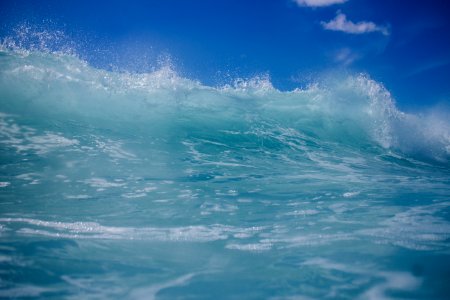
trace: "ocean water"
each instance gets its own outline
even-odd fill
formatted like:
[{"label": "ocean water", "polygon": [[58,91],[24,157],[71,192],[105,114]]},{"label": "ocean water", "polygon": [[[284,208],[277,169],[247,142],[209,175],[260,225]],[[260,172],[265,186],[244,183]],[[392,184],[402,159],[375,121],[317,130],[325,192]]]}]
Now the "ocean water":
[{"label": "ocean water", "polygon": [[28,51],[2,46],[0,55],[0,298],[53,299],[450,299],[450,123],[443,111],[413,114],[401,112],[384,86],[363,74],[332,76],[307,88],[284,92],[275,89],[267,78],[237,80],[232,84],[213,88],[180,76],[168,65],[150,73],[136,74],[96,69],[75,56],[47,51]]}]

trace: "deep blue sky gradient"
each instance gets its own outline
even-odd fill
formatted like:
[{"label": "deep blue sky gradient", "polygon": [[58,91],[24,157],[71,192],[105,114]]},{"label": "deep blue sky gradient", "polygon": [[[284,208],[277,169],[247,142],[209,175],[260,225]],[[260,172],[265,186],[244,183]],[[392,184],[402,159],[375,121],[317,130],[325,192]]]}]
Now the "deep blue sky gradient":
[{"label": "deep blue sky gradient", "polygon": [[[6,1],[0,2],[0,33],[3,37],[11,34],[12,29],[25,23],[51,30],[62,29],[78,47],[78,53],[95,66],[105,68],[113,66],[132,71],[148,71],[160,57],[170,56],[181,74],[209,85],[218,85],[234,78],[268,74],[276,87],[285,90],[303,86],[325,72],[366,72],[389,88],[400,106],[417,107],[450,101],[450,1],[442,0],[414,1],[386,0],[350,0],[346,3],[319,8],[301,7],[291,0],[223,0],[77,1],[34,1],[28,0]],[[375,32],[356,35],[347,33],[325,30],[321,24],[334,18],[338,12],[344,13],[352,22],[370,21],[390,29],[390,35]]]}]

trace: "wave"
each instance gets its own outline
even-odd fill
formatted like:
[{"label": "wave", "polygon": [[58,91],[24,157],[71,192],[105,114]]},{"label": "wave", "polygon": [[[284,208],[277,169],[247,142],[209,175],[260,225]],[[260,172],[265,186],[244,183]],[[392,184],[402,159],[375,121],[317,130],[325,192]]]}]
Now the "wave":
[{"label": "wave", "polygon": [[95,68],[75,55],[64,52],[47,51],[33,49],[24,50],[13,43],[4,41],[0,49],[0,94],[1,110],[7,114],[27,115],[44,123],[50,120],[68,120],[118,131],[134,131],[156,139],[170,136],[174,139],[189,134],[208,140],[227,146],[249,147],[264,144],[268,147],[286,147],[299,150],[328,142],[355,148],[364,151],[372,147],[394,152],[402,156],[448,164],[450,156],[450,125],[447,112],[437,111],[421,114],[404,113],[398,109],[389,91],[380,83],[363,74],[327,76],[303,89],[283,91],[274,88],[268,76],[236,80],[230,84],[214,87],[206,86],[195,80],[184,78],[176,73],[171,65],[167,64],[152,72],[144,73],[115,72]]}]

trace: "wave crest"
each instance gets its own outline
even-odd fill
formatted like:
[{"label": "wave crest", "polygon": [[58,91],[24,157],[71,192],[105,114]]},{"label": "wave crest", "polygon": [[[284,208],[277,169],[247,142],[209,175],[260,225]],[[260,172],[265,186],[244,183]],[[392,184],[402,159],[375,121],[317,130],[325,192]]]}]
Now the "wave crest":
[{"label": "wave crest", "polygon": [[340,75],[325,79],[307,88],[284,92],[274,88],[268,76],[236,80],[234,84],[215,87],[204,86],[198,81],[180,77],[169,63],[151,73],[136,73],[114,72],[94,68],[84,61],[70,54],[36,51],[22,52],[4,43],[0,51],[0,95],[4,112],[20,114],[23,109],[46,116],[54,115],[88,118],[92,120],[105,120],[152,124],[155,128],[181,126],[181,131],[200,127],[224,130],[235,128],[258,128],[259,132],[269,124],[274,128],[292,130],[311,139],[336,142],[361,147],[372,143],[385,149],[399,151],[406,155],[448,163],[450,155],[450,126],[448,120],[435,113],[416,115],[402,112],[397,108],[391,95],[382,84],[372,79],[366,74],[344,76]]}]

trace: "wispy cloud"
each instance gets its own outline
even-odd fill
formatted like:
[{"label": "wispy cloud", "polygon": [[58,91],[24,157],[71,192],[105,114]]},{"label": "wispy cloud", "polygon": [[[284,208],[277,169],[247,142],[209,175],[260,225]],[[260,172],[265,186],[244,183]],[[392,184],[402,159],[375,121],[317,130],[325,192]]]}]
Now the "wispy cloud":
[{"label": "wispy cloud", "polygon": [[414,76],[422,73],[430,71],[436,69],[444,67],[450,64],[450,59],[444,59],[442,60],[438,60],[426,63],[417,67],[406,75],[408,77]]},{"label": "wispy cloud", "polygon": [[349,48],[343,48],[341,49],[340,49],[334,53],[334,61],[345,66],[351,65],[353,62],[361,58],[361,55],[357,53]]},{"label": "wispy cloud", "polygon": [[336,4],[341,4],[346,2],[349,0],[294,0],[299,6],[316,7],[324,7]]},{"label": "wispy cloud", "polygon": [[346,15],[342,13],[338,12],[335,18],[327,22],[321,22],[324,29],[329,30],[335,31],[339,31],[351,34],[361,34],[373,32],[379,32],[385,35],[389,35],[389,31],[386,27],[377,25],[375,23],[367,21],[363,21],[355,23],[347,19]]}]

